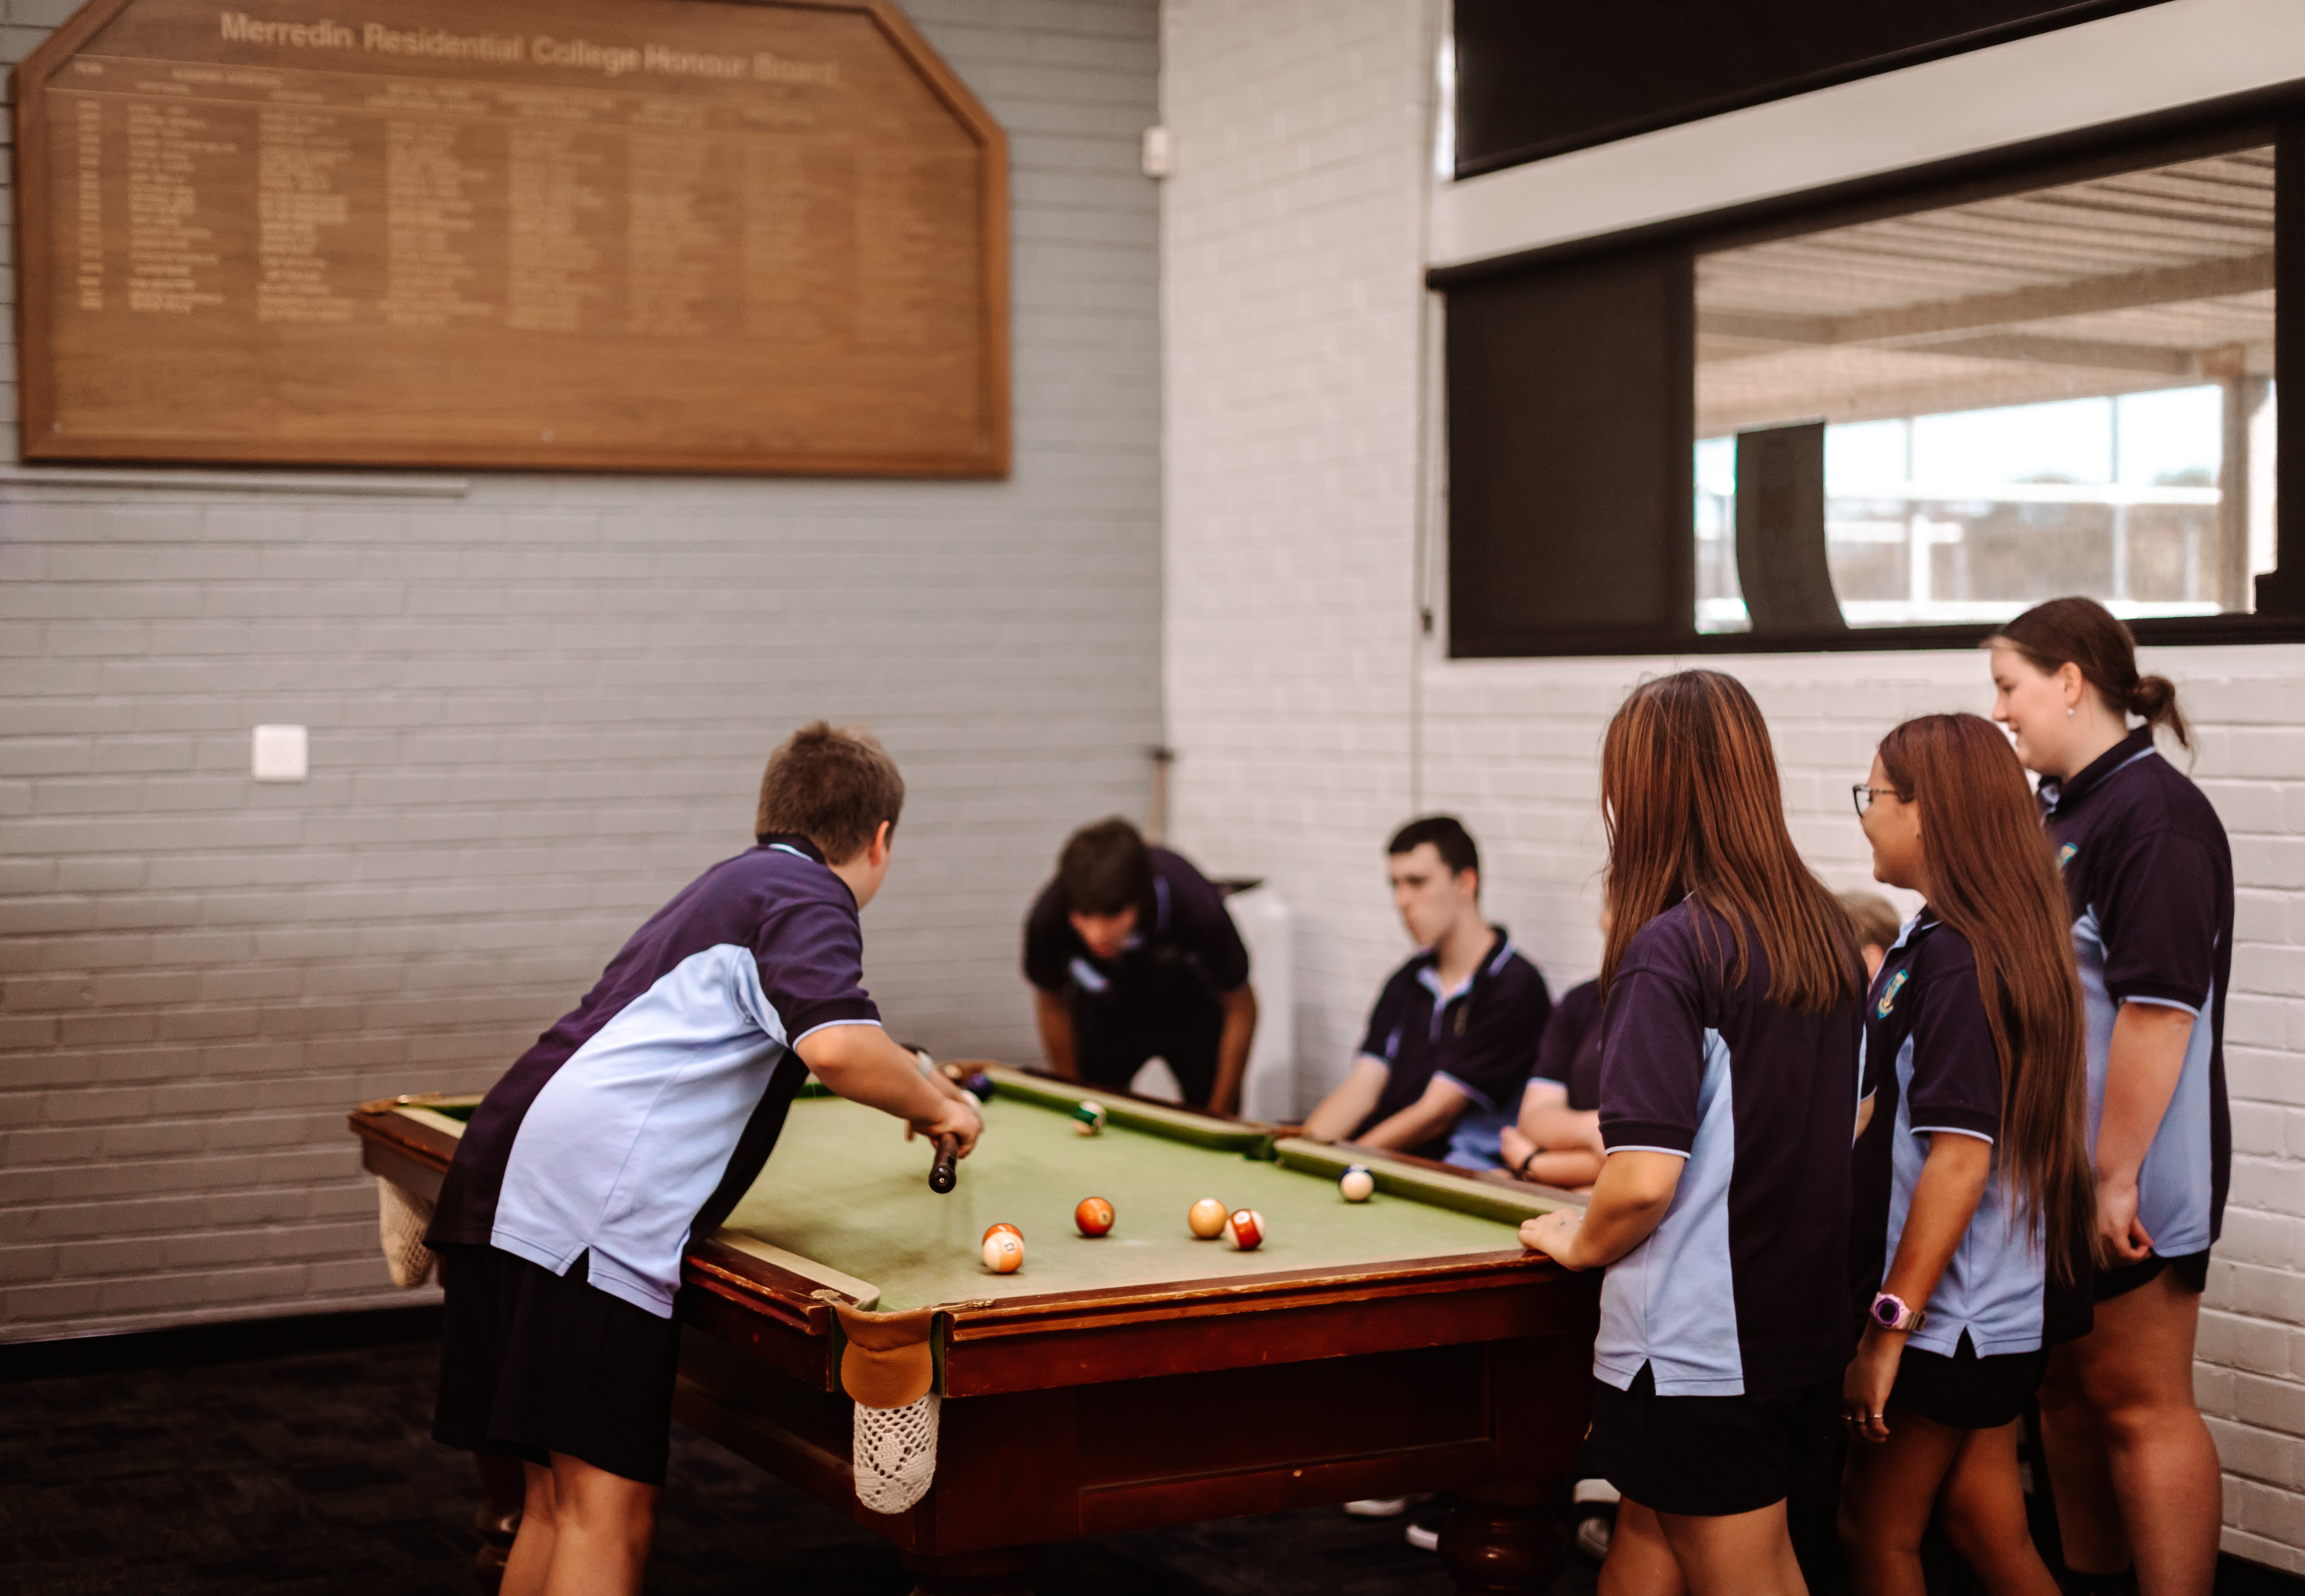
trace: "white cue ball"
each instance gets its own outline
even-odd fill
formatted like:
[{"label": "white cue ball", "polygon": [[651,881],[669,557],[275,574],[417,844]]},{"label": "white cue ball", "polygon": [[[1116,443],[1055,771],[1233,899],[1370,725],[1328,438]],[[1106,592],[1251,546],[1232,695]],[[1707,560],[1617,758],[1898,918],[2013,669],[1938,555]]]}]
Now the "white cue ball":
[{"label": "white cue ball", "polygon": [[1368,1201],[1375,1188],[1373,1176],[1367,1169],[1357,1166],[1348,1168],[1340,1178],[1340,1190],[1346,1201],[1357,1203]]}]

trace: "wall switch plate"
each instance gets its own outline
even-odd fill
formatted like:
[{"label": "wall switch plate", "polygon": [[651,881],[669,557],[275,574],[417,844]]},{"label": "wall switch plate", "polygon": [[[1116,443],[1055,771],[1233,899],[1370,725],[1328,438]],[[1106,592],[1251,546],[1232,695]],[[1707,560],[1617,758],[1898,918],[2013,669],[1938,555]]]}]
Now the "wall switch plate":
[{"label": "wall switch plate", "polygon": [[254,779],[260,782],[306,782],[309,770],[309,728],[301,725],[257,726],[253,730],[251,771]]},{"label": "wall switch plate", "polygon": [[1174,145],[1171,131],[1166,125],[1154,125],[1144,129],[1141,145],[1141,168],[1145,176],[1155,180],[1165,179],[1172,174],[1175,164]]}]

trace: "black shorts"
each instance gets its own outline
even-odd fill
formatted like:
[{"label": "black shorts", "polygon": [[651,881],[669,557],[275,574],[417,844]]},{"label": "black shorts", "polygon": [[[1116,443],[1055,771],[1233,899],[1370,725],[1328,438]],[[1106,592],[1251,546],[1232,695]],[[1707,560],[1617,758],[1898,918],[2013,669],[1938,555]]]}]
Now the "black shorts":
[{"label": "black shorts", "polygon": [[2037,1389],[2048,1361],[2048,1349],[1979,1357],[1966,1329],[1951,1357],[1910,1346],[1903,1350],[1888,1405],[1949,1427],[1966,1430],[1995,1430],[2020,1417]]},{"label": "black shorts", "polygon": [[1188,1104],[1206,1106],[1213,1093],[1224,1016],[1222,1006],[1200,988],[1178,984],[1167,990],[1169,1001],[1155,1006],[1140,997],[1122,1003],[1075,989],[1068,998],[1079,1074],[1084,1082],[1114,1090],[1126,1090],[1145,1061],[1156,1056],[1165,1058]]},{"label": "black shorts", "polygon": [[1629,1388],[1621,1391],[1603,1380],[1595,1380],[1592,1424],[1580,1469],[1587,1475],[1605,1478],[1629,1498],[1658,1512],[1699,1516],[1722,1516],[1750,1511],[1822,1490],[1828,1498],[1838,1490],[1840,1377],[1779,1396],[1658,1396],[1650,1366],[1645,1364]]},{"label": "black shorts", "polygon": [[679,1347],[679,1326],[588,1285],[588,1255],[578,1258],[564,1277],[489,1246],[454,1246],[439,1249],[445,1298],[440,1385],[432,1434],[445,1445],[542,1463],[557,1452],[644,1484],[662,1486],[668,1462],[672,1396]]},{"label": "black shorts", "polygon": [[2135,1263],[2098,1268],[2095,1274],[2094,1301],[2103,1303],[2139,1288],[2157,1277],[2165,1269],[2172,1270],[2183,1288],[2198,1295],[2205,1291],[2210,1251],[2207,1250],[2167,1259],[2156,1253]]}]

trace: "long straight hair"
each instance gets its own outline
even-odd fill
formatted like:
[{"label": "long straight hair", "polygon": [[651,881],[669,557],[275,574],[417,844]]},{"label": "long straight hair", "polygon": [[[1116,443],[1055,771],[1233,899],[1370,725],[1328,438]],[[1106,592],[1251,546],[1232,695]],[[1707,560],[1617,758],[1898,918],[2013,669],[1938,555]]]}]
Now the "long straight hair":
[{"label": "long straight hair", "polygon": [[1748,933],[1758,938],[1768,966],[1770,1000],[1799,1012],[1823,1013],[1858,998],[1863,977],[1847,913],[1800,860],[1785,823],[1779,779],[1765,722],[1752,697],[1736,679],[1722,673],[1692,669],[1648,682],[1632,692],[1607,728],[1602,758],[1602,809],[1608,839],[1607,896],[1612,913],[1600,981],[1604,994],[1630,941],[1644,925],[1688,896],[1720,913],[1729,924],[1735,948],[1722,971],[1732,982],[1746,974]]},{"label": "long straight hair", "polygon": [[2001,731],[1975,714],[1920,717],[1897,726],[1878,745],[1881,766],[1899,797],[1917,804],[1929,906],[1970,947],[1998,1065],[2002,1108],[1999,1166],[2020,1214],[2041,1221],[2048,1266],[2056,1280],[2073,1281],[2094,1246],[2095,1191],[2086,1139],[2086,1082],[2082,1000],[2071,936],[2068,901],[2018,757]]}]

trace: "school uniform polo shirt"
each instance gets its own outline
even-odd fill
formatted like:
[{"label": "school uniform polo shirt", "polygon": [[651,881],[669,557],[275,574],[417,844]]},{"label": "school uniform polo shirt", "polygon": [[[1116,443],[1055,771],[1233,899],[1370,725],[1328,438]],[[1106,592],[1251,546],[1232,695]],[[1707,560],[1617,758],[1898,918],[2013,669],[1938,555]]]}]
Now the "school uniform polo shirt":
[{"label": "school uniform polo shirt", "polygon": [[1854,1343],[1848,1309],[1851,1142],[1858,1094],[1861,1021],[1857,990],[1823,1014],[1802,1014],[1769,1000],[1767,954],[1748,924],[1741,976],[1731,979],[1737,947],[1726,917],[1690,897],[1640,928],[1620,961],[1608,992],[1598,1113],[1608,1151],[1660,1150],[1687,1160],[1670,1205],[1654,1232],[1605,1272],[1595,1376],[1623,1391],[1648,1364],[1659,1396],[1781,1396],[1841,1378]]},{"label": "school uniform polo shirt", "polygon": [[[1551,997],[1536,967],[1516,950],[1504,929],[1493,926],[1491,946],[1470,976],[1452,990],[1443,990],[1437,972],[1437,954],[1429,948],[1408,960],[1389,978],[1371,1012],[1359,1056],[1383,1064],[1389,1074],[1375,1107],[1353,1133],[1355,1139],[1420,1099],[1433,1079],[1446,1080],[1469,1100],[1467,1113],[1498,1116],[1514,1112],[1534,1065],[1537,1043],[1551,1014]],[[1447,1133],[1406,1151],[1439,1159],[1450,1150]]]},{"label": "school uniform polo shirt", "polygon": [[1116,957],[1098,959],[1072,928],[1065,896],[1055,880],[1045,886],[1027,915],[1023,968],[1031,985],[1052,994],[1068,991],[1119,1007],[1155,1005],[1182,997],[1214,1002],[1216,996],[1236,990],[1249,981],[1249,955],[1219,889],[1182,856],[1162,846],[1148,848],[1153,874],[1153,901],[1140,907],[1137,925]]},{"label": "school uniform polo shirt", "polygon": [[2231,1138],[2222,1042],[2234,925],[2233,872],[2225,831],[2205,794],[2155,750],[2151,729],[2144,726],[2069,780],[2041,782],[2038,794],[2074,919],[2072,933],[2086,1005],[2090,1143],[2093,1151],[2102,1116],[2111,1036],[2122,1003],[2157,1004],[2196,1017],[2179,1082],[2139,1171],[2139,1218],[2160,1257],[2180,1257],[2207,1250],[2219,1235],[2229,1176]]},{"label": "school uniform polo shirt", "polygon": [[1603,1034],[1602,1022],[1603,1004],[1598,980],[1580,983],[1563,995],[1548,1022],[1539,1044],[1533,1080],[1542,1079],[1561,1086],[1567,1093],[1567,1107],[1573,1111],[1591,1111],[1598,1108]]},{"label": "school uniform polo shirt", "polygon": [[488,1244],[561,1275],[586,1252],[591,1285],[663,1318],[670,1318],[689,1235],[714,1230],[760,1174],[807,1071],[791,1048],[818,1029],[880,1021],[862,982],[862,932],[853,895],[805,837],[764,837],[761,846],[710,868],[634,933],[578,1006],[552,1026],[492,1089],[473,1114],[447,1176],[427,1239],[430,1245]]},{"label": "school uniform polo shirt", "polygon": [[[1875,975],[1866,1012],[1864,1095],[1873,1102],[1872,1116],[1854,1151],[1853,1321],[1860,1323],[1896,1252],[1916,1186],[1935,1135],[1960,1135],[1997,1146],[2002,1117],[2000,1070],[1970,945],[1926,908],[1904,927]],[[2088,1282],[2056,1286],[2048,1279],[2039,1215],[2020,1227],[2016,1205],[2003,1183],[1997,1158],[1975,1215],[1926,1305],[1927,1319],[1909,1344],[1950,1358],[1966,1332],[1977,1357],[2024,1354],[2086,1333],[2091,1320]]]}]

